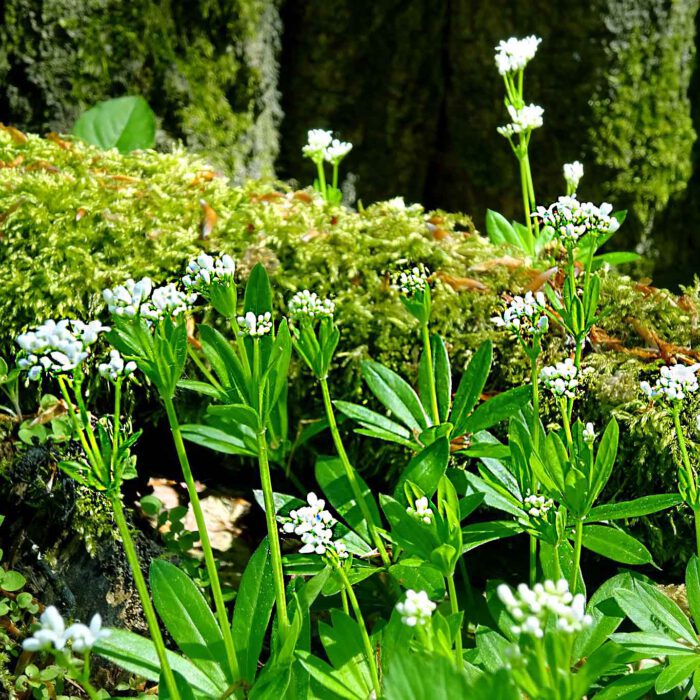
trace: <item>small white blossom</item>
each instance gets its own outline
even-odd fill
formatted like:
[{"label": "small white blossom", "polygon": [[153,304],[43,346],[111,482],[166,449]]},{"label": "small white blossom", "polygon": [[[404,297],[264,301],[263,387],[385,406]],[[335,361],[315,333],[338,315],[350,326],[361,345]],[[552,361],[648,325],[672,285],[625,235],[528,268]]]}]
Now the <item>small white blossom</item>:
[{"label": "small white blossom", "polygon": [[320,297],[315,293],[305,289],[295,294],[289,302],[288,307],[290,316],[296,320],[300,320],[304,318],[313,319],[332,318],[335,310],[335,303],[330,299]]},{"label": "small white blossom", "polygon": [[101,376],[115,382],[122,376],[128,376],[136,370],[137,366],[133,360],[125,363],[118,350],[112,349],[110,352],[110,358],[108,363],[101,363],[98,367],[98,371]]},{"label": "small white blossom", "polygon": [[553,620],[556,629],[566,633],[577,632],[592,624],[592,617],[585,613],[585,599],[582,594],[572,595],[569,590],[568,583],[564,578],[556,582],[549,580],[542,584],[538,583],[531,589],[525,584],[518,585],[516,594],[504,583],[497,588],[497,594],[516,623],[510,628],[514,635],[527,634],[539,638],[543,637],[549,621]]},{"label": "small white blossom", "polygon": [[64,649],[68,640],[66,633],[66,627],[63,618],[54,606],[48,606],[40,617],[40,628],[35,631],[32,636],[24,640],[23,645],[24,650],[34,652],[51,648],[60,651]]},{"label": "small white blossom", "polygon": [[437,605],[430,599],[425,591],[417,591],[410,589],[406,591],[405,600],[396,604],[396,610],[401,616],[402,623],[410,627],[414,627],[418,625],[425,625],[431,618],[432,614]]},{"label": "small white blossom", "polygon": [[421,265],[407,270],[401,271],[395,275],[392,284],[392,288],[409,297],[424,291],[428,282],[429,272],[425,266]]},{"label": "small white blossom", "polygon": [[269,311],[257,316],[252,312],[248,312],[243,316],[239,316],[237,320],[240,330],[240,335],[248,335],[252,337],[261,337],[271,332],[272,326],[271,314]]},{"label": "small white blossom", "polygon": [[321,129],[310,129],[307,135],[307,144],[302,149],[303,155],[310,158],[315,161],[321,161],[325,156],[325,151],[332,143],[333,139],[332,132]]},{"label": "small white blossom", "polygon": [[352,143],[339,141],[338,139],[333,139],[330,145],[325,148],[324,153],[324,159],[331,164],[338,164],[353,148]]},{"label": "small white blossom", "polygon": [[158,321],[167,318],[171,318],[179,316],[185,313],[196,299],[196,295],[189,295],[179,290],[174,284],[170,283],[153,290],[150,300],[141,306],[141,315],[149,321]]},{"label": "small white blossom", "polygon": [[563,167],[564,177],[567,184],[571,192],[576,192],[579,184],[584,174],[584,171],[582,163],[578,161],[573,161],[575,162],[565,164]]},{"label": "small white blossom", "polygon": [[542,292],[533,293],[529,291],[525,296],[515,296],[505,310],[501,316],[495,316],[490,319],[497,327],[504,328],[518,334],[521,338],[543,334],[549,327],[549,320],[545,312],[546,308],[546,299]]},{"label": "small white blossom", "polygon": [[347,558],[348,554],[344,543],[333,540],[333,528],[337,521],[325,507],[325,501],[317,497],[315,493],[311,492],[307,496],[307,505],[289,512],[289,518],[282,526],[282,531],[288,534],[295,534],[300,538],[303,545],[298,552],[305,554],[313,554],[323,555],[329,552],[334,552],[338,558]]},{"label": "small white blossom", "polygon": [[524,69],[536,54],[541,39],[533,35],[520,39],[514,37],[500,41],[495,50],[496,52],[495,57],[496,65],[500,74],[504,75]]},{"label": "small white blossom", "polygon": [[421,497],[416,500],[414,506],[407,507],[407,513],[426,524],[430,524],[433,520],[433,514],[428,497]]},{"label": "small white blossom", "polygon": [[142,305],[149,299],[153,288],[152,282],[149,277],[144,277],[138,283],[132,279],[128,279],[124,284],[111,289],[105,289],[103,292],[103,299],[107,304],[110,314],[120,316],[131,318],[136,316],[140,313]]},{"label": "small white blossom", "polygon": [[682,401],[690,394],[695,393],[698,389],[698,381],[696,373],[700,367],[700,363],[689,366],[677,364],[672,366],[665,366],[660,368],[660,375],[653,387],[646,380],[640,383],[641,390],[650,398],[661,398],[671,401]]},{"label": "small white blossom", "polygon": [[585,426],[582,433],[584,442],[588,444],[593,444],[596,438],[596,434],[593,423],[588,422]]},{"label": "small white blossom", "polygon": [[603,203],[599,207],[590,202],[581,203],[573,196],[562,196],[548,208],[539,206],[532,216],[540,219],[544,225],[552,228],[559,239],[565,242],[574,243],[587,233],[605,234],[615,232],[619,227],[619,222],[612,215],[612,206],[608,203]]},{"label": "small white blossom", "polygon": [[183,284],[187,290],[195,292],[206,292],[212,283],[233,283],[236,267],[233,258],[227,254],[220,255],[215,258],[205,253],[201,253],[197,258],[190,261],[187,267],[187,273],[182,279]]},{"label": "small white blossom", "polygon": [[81,623],[76,623],[70,626],[66,632],[67,637],[72,638],[72,648],[76,653],[83,654],[91,650],[95,643],[100,639],[108,637],[111,633],[109,629],[102,629],[102,620],[100,614],[95,614],[92,618],[89,626]]},{"label": "small white blossom", "polygon": [[543,385],[547,389],[556,397],[560,397],[574,398],[576,389],[578,385],[577,369],[572,360],[568,357],[564,362],[560,362],[553,366],[547,366],[542,369],[540,377]]},{"label": "small white blossom", "polygon": [[540,495],[532,494],[523,499],[524,510],[532,517],[537,518],[546,518],[549,511],[554,505],[552,500]]}]

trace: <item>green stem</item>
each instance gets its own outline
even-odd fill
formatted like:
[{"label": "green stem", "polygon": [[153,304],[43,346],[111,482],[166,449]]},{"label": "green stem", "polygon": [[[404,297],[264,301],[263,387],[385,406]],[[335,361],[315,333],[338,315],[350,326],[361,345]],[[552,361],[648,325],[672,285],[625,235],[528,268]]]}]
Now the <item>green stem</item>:
[{"label": "green stem", "polygon": [[374,652],[367,630],[358,601],[353,590],[352,586],[342,565],[338,564],[336,569],[340,576],[347,592],[357,622],[360,629],[369,667],[374,693],[376,698],[381,698],[381,693],[379,679]]},{"label": "green stem", "polygon": [[562,398],[560,401],[560,410],[567,443],[567,447],[570,459],[573,460],[574,456],[573,440],[570,421],[565,400]]},{"label": "green stem", "polygon": [[531,238],[535,238],[533,233],[531,212],[530,203],[527,180],[527,175],[525,169],[525,160],[521,155],[519,158],[519,164],[523,202],[527,228]]},{"label": "green stem", "polygon": [[349,607],[347,594],[345,588],[341,588],[341,595],[342,607],[345,614],[349,615]]},{"label": "green stem", "polygon": [[213,374],[206,366],[194,348],[189,343],[187,344],[188,354],[203,375],[216,389],[223,392],[224,390],[220,383]]},{"label": "green stem", "polygon": [[96,459],[97,464],[103,466],[102,456],[96,439],[89,416],[82,394],[82,375],[76,369],[76,378],[73,384],[73,392],[75,396],[82,422],[89,441]]},{"label": "green stem", "polygon": [[436,426],[440,424],[440,420],[435,381],[431,344],[428,323],[422,324],[422,338],[428,371],[428,379],[431,407],[433,422]]},{"label": "green stem", "polygon": [[147,622],[151,638],[153,642],[168,689],[173,700],[180,700],[180,696],[168,658],[156,615],[140,565],[131,535],[128,527],[119,495],[111,499],[116,524],[121,536],[126,556],[131,569]]},{"label": "green stem", "polygon": [[529,584],[531,588],[537,581],[537,548],[538,540],[533,534],[529,534]]},{"label": "green stem", "polygon": [[[448,589],[452,614],[457,614],[460,612],[454,580],[454,574],[453,574],[445,578]],[[458,669],[462,669],[463,665],[462,632],[461,624],[455,640],[455,656]]]},{"label": "green stem", "polygon": [[694,514],[696,542],[696,549],[699,557],[700,555],[700,511],[697,506],[697,488],[695,476],[690,461],[685,440],[680,421],[680,403],[676,401],[673,405],[672,414],[676,433],[678,440],[688,485],[691,504]]},{"label": "green stem", "polygon": [[334,161],[333,165],[332,186],[335,189],[339,188],[338,187],[339,169],[339,163]]},{"label": "green stem", "polygon": [[114,403],[113,424],[112,447],[110,466],[110,473],[108,477],[111,483],[115,476],[116,459],[119,446],[120,432],[121,428],[120,419],[121,393],[122,379],[120,378],[115,383],[115,394]]},{"label": "green stem", "polygon": [[75,407],[70,397],[67,386],[63,377],[58,375],[58,383],[63,397],[68,407],[68,411],[72,425],[77,434],[79,439],[88,459],[91,464],[98,464],[92,449],[87,440],[82,426],[77,416]]},{"label": "green stem", "polygon": [[180,427],[174,405],[171,397],[163,397],[172,435],[199,533],[207,571],[209,578],[217,617],[223,638],[226,655],[232,676],[236,678],[240,675],[227,611],[222,592],[213,552],[208,533],[204,516],[186,451]]},{"label": "green stem", "polygon": [[281,551],[278,532],[274,499],[267,450],[267,443],[264,427],[258,434],[258,459],[261,483],[264,500],[266,521],[270,546],[270,551],[273,574],[273,585],[276,601],[281,639],[285,639],[290,625],[288,616]]},{"label": "green stem", "polygon": [[580,518],[576,520],[575,529],[575,539],[574,560],[570,583],[570,592],[575,593],[577,585],[580,566],[582,544],[583,526],[583,520]]},{"label": "green stem", "polygon": [[532,394],[533,416],[532,434],[533,438],[533,444],[536,451],[539,449],[539,375],[538,358],[539,352],[535,352],[536,348],[534,348],[530,357],[531,363],[531,384]]},{"label": "green stem", "polygon": [[327,201],[327,188],[324,168],[322,160],[316,161],[318,176],[318,180],[321,193],[325,201]]},{"label": "green stem", "polygon": [[320,380],[325,410],[335,447],[345,471],[352,493],[366,523],[371,538],[382,559],[384,566],[388,568],[391,562],[381,537],[378,532],[370,510],[359,483],[354,469],[350,462],[339,433],[326,377]]}]

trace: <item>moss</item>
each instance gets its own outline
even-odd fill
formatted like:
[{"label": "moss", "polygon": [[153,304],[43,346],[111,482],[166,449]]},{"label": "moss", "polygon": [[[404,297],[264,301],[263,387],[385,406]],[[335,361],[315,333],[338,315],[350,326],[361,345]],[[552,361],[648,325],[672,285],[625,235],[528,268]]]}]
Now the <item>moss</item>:
[{"label": "moss", "polygon": [[[253,181],[236,188],[211,173],[203,161],[182,151],[165,154],[150,152],[122,156],[65,141],[55,142],[31,136],[25,138],[0,130],[0,203],[3,260],[0,266],[0,333],[6,349],[23,325],[63,315],[91,316],[101,310],[100,291],[106,286],[146,274],[161,282],[181,274],[189,258],[201,249],[227,251],[238,259],[242,279],[257,260],[263,261],[271,273],[280,309],[294,290],[307,287],[335,297],[342,338],[333,379],[335,397],[360,397],[359,360],[371,356],[414,378],[419,353],[417,330],[387,283],[389,269],[421,261],[435,273],[435,329],[446,336],[457,375],[476,347],[487,338],[494,340],[496,361],[487,390],[497,390],[525,382],[526,364],[514,340],[495,330],[489,320],[503,291],[523,292],[541,272],[496,250],[477,234],[466,215],[398,209],[381,202],[358,213],[341,207],[323,207],[309,191],[294,192],[270,181]],[[587,379],[589,392],[581,411],[600,428],[612,411],[624,424],[620,458],[609,492],[619,498],[655,492],[669,492],[675,489],[675,468],[668,425],[659,412],[640,403],[637,385],[641,373],[650,371],[654,345],[666,341],[688,349],[698,346],[699,284],[685,290],[683,297],[647,287],[612,271],[603,273],[603,320],[585,362],[594,370]],[[687,528],[687,513],[680,513],[644,524],[660,564],[670,557],[682,560],[667,546],[675,527]],[[309,399],[307,385],[297,378],[290,392],[291,422],[320,413]],[[398,453],[365,441],[360,461],[374,467]],[[555,328],[547,340],[547,363],[567,352],[565,336]],[[202,239],[203,201],[218,215],[209,235]]]},{"label": "moss", "polygon": [[102,99],[129,93],[144,94],[160,118],[162,143],[180,140],[235,176],[270,174],[277,151],[277,126],[281,116],[276,86],[278,49],[280,30],[276,0],[206,0],[202,2],[155,3],[148,0],[121,2],[117,0],[9,0],[0,11],[0,76],[5,90],[0,102],[0,119],[33,130],[67,130],[84,109]]}]

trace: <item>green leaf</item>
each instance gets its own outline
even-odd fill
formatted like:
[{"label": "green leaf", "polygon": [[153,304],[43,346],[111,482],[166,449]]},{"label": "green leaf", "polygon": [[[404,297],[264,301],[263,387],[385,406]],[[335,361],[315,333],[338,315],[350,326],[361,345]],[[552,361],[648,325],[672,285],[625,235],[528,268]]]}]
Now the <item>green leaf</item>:
[{"label": "green leaf", "polygon": [[[440,421],[442,423],[446,421],[449,415],[452,397],[452,383],[450,361],[443,339],[438,335],[432,335],[430,340],[432,359],[432,373],[434,381]],[[421,396],[424,406],[429,407],[431,402],[427,382],[422,382],[421,391]],[[424,352],[421,357],[421,367],[422,373],[428,372]]]},{"label": "green leaf", "polygon": [[632,536],[616,528],[598,525],[585,525],[583,529],[583,546],[596,553],[621,563],[637,565],[648,564],[653,564],[652,556],[645,546]]},{"label": "green leaf", "polygon": [[218,685],[226,685],[234,680],[224,669],[229,671],[221,631],[213,614],[202,594],[190,578],[176,566],[163,560],[153,560],[150,567],[150,581],[154,604],[167,629],[183,653],[204,673]]},{"label": "green leaf", "polygon": [[[176,687],[180,696],[180,700],[200,700],[201,696],[197,697],[194,692],[191,686],[181,674],[173,672]],[[172,700],[173,696],[170,692],[164,673],[161,673],[158,686],[158,696],[159,700]]]},{"label": "green leaf", "polygon": [[26,578],[17,571],[11,570],[0,573],[0,588],[5,591],[12,592],[19,590],[24,587],[26,583]]},{"label": "green leaf", "polygon": [[404,427],[380,414],[365,407],[357,404],[343,401],[333,401],[334,405],[340,412],[368,428],[378,428],[384,431],[391,433],[400,438],[414,449],[416,444],[411,442],[412,438],[412,433]]},{"label": "green leaf", "polygon": [[589,522],[614,520],[640,517],[661,511],[674,506],[682,502],[682,498],[678,493],[672,494],[662,494],[645,496],[633,500],[607,504],[594,507],[586,517]]},{"label": "green leaf", "polygon": [[74,125],[72,133],[86,142],[103,149],[117,148],[120,153],[153,148],[155,144],[156,120],[155,115],[144,98],[140,96],[127,96],[104,101],[83,113]]},{"label": "green leaf", "polygon": [[455,435],[462,435],[465,431],[464,426],[469,415],[477,404],[485,386],[489,374],[492,361],[492,341],[485,341],[477,350],[471,359],[462,377],[454,400],[450,418],[455,427]]},{"label": "green leaf", "polygon": [[493,210],[487,209],[485,220],[487,234],[491,242],[496,245],[508,244],[520,250],[527,251],[523,249],[520,237],[513,227],[503,215]]},{"label": "green leaf", "polygon": [[437,489],[438,483],[446,471],[450,455],[449,443],[446,437],[441,437],[413,457],[401,475],[394,491],[394,497],[400,500],[404,499],[403,485],[407,480],[415,484],[430,500]]},{"label": "green leaf", "polygon": [[696,625],[700,624],[700,561],[696,555],[693,555],[689,561],[686,568],[686,592],[690,609]]},{"label": "green leaf", "polygon": [[244,439],[242,435],[234,435],[228,432],[207,425],[191,424],[185,424],[181,426],[182,437],[191,442],[225,454],[231,454],[249,456],[257,456],[257,451],[253,450]]},{"label": "green leaf", "polygon": [[528,401],[531,395],[531,387],[524,385],[501,393],[479,405],[474,411],[464,422],[460,429],[454,434],[473,433],[485,430],[510,417],[519,411]]},{"label": "green leaf", "polygon": [[255,678],[259,659],[275,599],[274,593],[272,569],[267,538],[265,538],[250,559],[243,574],[236,598],[232,624],[232,632],[236,647],[236,652],[241,678],[249,683]]},{"label": "green leaf", "polygon": [[[131,632],[121,629],[110,629],[110,636],[99,639],[94,646],[94,652],[129,672],[140,676],[154,682],[160,681],[160,666],[155,646],[151,640]],[[167,656],[173,671],[180,674],[191,685],[193,690],[206,696],[219,697],[226,689],[226,685],[218,685],[190,661],[175,653],[167,651]]]},{"label": "green leaf", "polygon": [[663,694],[669,692],[689,679],[692,674],[700,667],[700,654],[694,654],[687,656],[679,656],[671,658],[666,666],[657,677],[655,685],[655,689],[658,694]]},{"label": "green leaf", "polygon": [[637,700],[642,697],[653,688],[661,667],[653,666],[621,677],[612,682],[595,695],[595,700]]},{"label": "green leaf", "polygon": [[342,682],[332,667],[324,661],[305,651],[297,651],[297,658],[309,674],[320,686],[323,690],[323,695],[318,696],[328,700],[359,700],[367,695],[361,696],[354,692]]},{"label": "green leaf", "polygon": [[635,262],[641,259],[640,255],[636,253],[627,251],[621,251],[617,252],[612,252],[594,256],[592,270],[596,270],[606,264],[613,266]]},{"label": "green leaf", "polygon": [[635,632],[630,633],[618,633],[610,635],[610,640],[630,650],[647,656],[647,658],[652,658],[660,656],[686,656],[692,651],[687,645],[669,638],[662,634],[657,633]]},{"label": "green leaf", "polygon": [[403,653],[396,654],[385,673],[384,700],[414,700],[472,698],[466,675],[456,669],[453,659],[440,655],[430,655],[413,653],[407,647]]},{"label": "green leaf", "polygon": [[619,428],[616,421],[613,417],[608,424],[602,438],[597,452],[593,470],[593,475],[590,494],[588,502],[589,508],[593,504],[607,483],[610,476],[616,459],[619,437]]},{"label": "green leaf", "polygon": [[523,527],[516,522],[510,521],[490,521],[492,522],[473,523],[462,528],[463,546],[463,552],[465,553],[489,542],[514,536],[523,532]]},{"label": "green leaf", "polygon": [[403,589],[425,590],[430,598],[435,600],[442,599],[445,593],[445,580],[439,570],[435,567],[418,558],[402,558],[399,563],[392,565],[389,569],[389,574]]},{"label": "green leaf", "polygon": [[393,371],[374,361],[363,361],[362,366],[362,374],[368,386],[379,401],[411,430],[420,431],[428,427],[428,420],[419,398],[409,384]]},{"label": "green leaf", "polygon": [[252,312],[257,316],[273,310],[272,297],[272,292],[268,274],[265,268],[261,263],[257,263],[252,270],[248,279],[245,290],[244,301],[244,313]]}]

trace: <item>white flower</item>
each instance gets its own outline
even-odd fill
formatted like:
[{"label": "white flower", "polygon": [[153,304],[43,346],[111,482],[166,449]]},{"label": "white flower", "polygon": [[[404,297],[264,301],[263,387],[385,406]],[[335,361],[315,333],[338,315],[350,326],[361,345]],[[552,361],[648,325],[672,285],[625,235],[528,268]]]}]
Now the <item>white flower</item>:
[{"label": "white flower", "polygon": [[233,257],[227,254],[221,254],[215,258],[205,253],[201,253],[197,258],[190,261],[187,267],[187,274],[181,279],[186,290],[205,293],[213,283],[233,283],[236,267]]},{"label": "white flower", "polygon": [[595,432],[593,423],[588,422],[583,430],[583,438],[586,443],[590,445],[594,442],[596,438],[596,434]]},{"label": "white flower", "polygon": [[27,370],[30,381],[39,379],[43,372],[58,374],[70,372],[83,363],[89,354],[89,347],[96,342],[100,334],[111,330],[98,321],[84,322],[78,320],[64,319],[57,322],[50,319],[34,329],[18,336],[16,340],[22,351],[18,358],[18,365],[21,370]]},{"label": "white flower", "polygon": [[420,292],[424,292],[429,278],[429,272],[425,266],[421,265],[402,271],[395,275],[392,284],[392,288],[407,296],[413,296]]},{"label": "white flower", "polygon": [[289,302],[288,307],[290,316],[296,320],[300,320],[304,318],[313,319],[328,318],[332,318],[335,310],[335,305],[333,301],[329,299],[319,297],[315,292],[313,293],[306,289],[295,294]]},{"label": "white flower", "polygon": [[329,552],[334,552],[338,558],[348,558],[348,553],[343,542],[333,541],[333,527],[337,522],[329,511],[325,509],[325,501],[317,497],[315,493],[311,492],[307,496],[307,506],[290,511],[288,520],[282,524],[282,531],[288,534],[295,534],[300,538],[303,545],[298,552],[305,554],[313,554],[323,555]]},{"label": "white flower", "polygon": [[62,617],[58,611],[54,606],[48,606],[40,617],[40,628],[35,631],[32,636],[24,640],[23,645],[24,650],[32,652],[46,649],[53,648],[59,651],[63,650],[68,640],[65,623]]},{"label": "white flower", "polygon": [[100,614],[95,614],[92,618],[89,627],[81,623],[76,623],[70,626],[66,632],[66,636],[72,640],[72,648],[76,653],[83,654],[91,649],[98,640],[107,637],[112,633],[107,629],[102,629],[102,620]]},{"label": "white flower", "polygon": [[543,384],[555,397],[560,397],[574,398],[576,389],[578,385],[577,369],[572,360],[568,357],[564,362],[560,362],[553,366],[547,366],[542,369],[540,377]]},{"label": "white flower", "polygon": [[302,149],[303,155],[316,161],[324,158],[325,151],[331,144],[333,140],[332,132],[320,129],[310,129],[307,135],[307,144]]},{"label": "white flower", "polygon": [[152,282],[149,277],[144,277],[138,283],[132,279],[128,279],[124,284],[111,289],[105,289],[103,292],[103,299],[107,304],[110,314],[118,316],[124,316],[130,318],[137,316],[140,312],[142,304],[146,302],[150,296],[152,291]]},{"label": "white flower", "polygon": [[196,295],[189,295],[179,290],[174,284],[170,283],[153,290],[150,301],[143,304],[141,308],[141,313],[143,317],[150,321],[158,321],[165,318],[172,318],[184,314],[188,309],[191,303],[195,301]]},{"label": "white flower", "polygon": [[581,203],[573,196],[562,196],[548,208],[541,206],[531,215],[540,219],[544,225],[552,228],[556,236],[562,241],[574,243],[585,234],[590,232],[601,234],[611,233],[619,229],[619,222],[612,215],[612,206],[608,203],[603,203],[599,207],[590,202]]},{"label": "white flower", "polygon": [[328,162],[334,164],[334,165],[338,163],[353,149],[352,143],[339,141],[338,139],[333,139],[330,145],[325,148],[324,153],[324,159]]},{"label": "white flower", "polygon": [[407,507],[407,513],[426,524],[430,524],[432,521],[434,516],[427,497],[421,497],[416,500],[414,506]]},{"label": "white flower", "polygon": [[252,337],[261,337],[271,332],[272,328],[271,314],[269,311],[257,316],[252,312],[248,312],[243,316],[236,318],[240,328],[240,335],[248,335]]},{"label": "white flower", "polygon": [[546,518],[548,512],[554,506],[552,499],[548,499],[540,495],[532,494],[523,499],[523,507],[530,516],[536,518]]},{"label": "white flower", "polygon": [[566,182],[569,187],[571,192],[576,192],[581,179],[583,178],[584,171],[582,163],[578,161],[573,161],[575,162],[565,164],[563,167],[564,177]]},{"label": "white flower", "polygon": [[101,377],[108,378],[112,381],[116,381],[120,376],[128,376],[136,370],[137,366],[133,360],[125,363],[118,350],[112,349],[110,352],[110,359],[108,363],[99,363],[98,370]]},{"label": "white flower", "polygon": [[553,619],[555,629],[568,633],[577,632],[592,624],[592,616],[585,614],[585,599],[582,594],[572,595],[569,590],[568,583],[564,578],[556,582],[550,580],[537,584],[531,589],[525,584],[518,585],[516,594],[504,583],[497,588],[497,594],[511,616],[517,623],[510,628],[514,635],[527,634],[539,638],[543,637],[549,621]]},{"label": "white flower", "polygon": [[659,377],[653,387],[646,380],[640,383],[641,390],[650,398],[661,398],[670,401],[682,401],[690,394],[695,393],[698,389],[698,381],[696,373],[700,367],[700,363],[689,366],[677,364],[675,365],[661,367]]},{"label": "white flower", "polygon": [[500,75],[504,75],[524,69],[529,62],[535,55],[541,39],[533,35],[521,39],[512,37],[505,41],[501,40],[496,48],[495,60]]},{"label": "white flower", "polygon": [[539,335],[547,331],[550,323],[545,312],[546,306],[546,300],[542,291],[534,294],[529,290],[525,296],[515,296],[501,316],[495,316],[490,319],[497,327],[501,327],[518,334],[522,338],[529,336]]},{"label": "white flower", "polygon": [[429,621],[437,605],[430,599],[425,591],[417,591],[410,589],[406,591],[405,600],[396,604],[396,610],[401,616],[402,623],[410,627],[414,627],[418,625],[424,625]]}]

